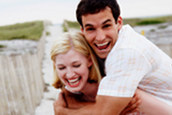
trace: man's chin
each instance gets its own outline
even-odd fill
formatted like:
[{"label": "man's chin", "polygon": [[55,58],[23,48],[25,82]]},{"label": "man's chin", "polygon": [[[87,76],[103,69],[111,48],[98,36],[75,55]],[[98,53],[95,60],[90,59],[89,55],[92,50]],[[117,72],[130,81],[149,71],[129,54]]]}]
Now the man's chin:
[{"label": "man's chin", "polygon": [[98,55],[98,57],[102,59],[106,59],[107,55],[103,54],[105,55]]},{"label": "man's chin", "polygon": [[97,50],[96,53],[97,56],[102,59],[106,59],[107,55],[108,56],[110,50],[109,46],[107,49],[101,50]]}]

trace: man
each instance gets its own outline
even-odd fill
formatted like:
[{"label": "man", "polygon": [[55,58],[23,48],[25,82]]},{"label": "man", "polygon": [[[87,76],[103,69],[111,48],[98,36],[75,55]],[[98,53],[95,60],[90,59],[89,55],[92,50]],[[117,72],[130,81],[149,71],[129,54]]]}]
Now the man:
[{"label": "man", "polygon": [[103,63],[106,58],[105,65],[105,71],[106,75],[101,81],[99,87],[98,92],[95,103],[91,103],[87,106],[81,108],[77,110],[72,110],[63,108],[60,104],[62,105],[65,103],[59,103],[59,105],[56,105],[57,109],[55,110],[61,114],[66,114],[68,111],[70,115],[76,114],[74,115],[118,115],[125,107],[130,101],[136,91],[137,87],[155,96],[156,98],[169,105],[172,105],[172,59],[169,57],[153,44],[144,37],[136,33],[129,25],[123,26],[122,19],[120,15],[120,10],[116,0],[81,0],[78,6],[77,11],[77,19],[81,26],[81,30],[85,36],[86,39],[94,51],[97,56],[99,61]]}]

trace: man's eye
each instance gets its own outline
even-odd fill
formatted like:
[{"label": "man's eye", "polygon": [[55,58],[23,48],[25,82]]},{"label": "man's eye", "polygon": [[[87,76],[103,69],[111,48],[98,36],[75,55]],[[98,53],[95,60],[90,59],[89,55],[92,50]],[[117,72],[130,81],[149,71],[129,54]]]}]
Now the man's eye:
[{"label": "man's eye", "polygon": [[72,66],[77,68],[81,66],[81,64],[75,64],[77,65],[74,65]]},{"label": "man's eye", "polygon": [[96,29],[93,28],[87,28],[86,31],[92,31]]},{"label": "man's eye", "polygon": [[106,24],[108,25],[104,25],[103,28],[107,28],[111,26],[110,24]]}]

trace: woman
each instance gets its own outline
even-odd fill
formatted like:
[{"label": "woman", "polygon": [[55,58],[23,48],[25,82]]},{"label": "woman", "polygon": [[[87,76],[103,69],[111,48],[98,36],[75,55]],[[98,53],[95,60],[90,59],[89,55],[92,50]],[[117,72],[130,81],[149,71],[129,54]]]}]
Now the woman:
[{"label": "woman", "polygon": [[[65,102],[65,107],[70,108],[79,108],[85,105],[89,101],[93,101],[94,103],[97,92],[98,85],[101,78],[101,76],[98,68],[96,59],[92,51],[85,40],[82,34],[78,33],[73,35],[68,33],[61,38],[54,42],[54,44],[51,51],[51,58],[53,62],[54,70],[54,81],[53,86],[56,88],[62,88],[62,93],[61,93]],[[170,115],[171,113],[170,107],[162,102],[159,101],[150,95],[138,89],[135,95],[132,100],[128,105],[121,113],[121,115],[123,115],[134,112],[138,109],[141,109],[138,111],[142,111],[149,115],[158,114],[163,114]],[[154,109],[159,109],[155,111],[151,110]]]},{"label": "woman", "polygon": [[[72,35],[68,33],[67,33],[60,39],[54,42],[51,52],[51,58],[53,62],[54,70],[54,81],[53,86],[56,88],[62,88],[63,91],[66,96],[63,97],[65,97],[67,106],[69,107],[76,108],[71,105],[73,102],[70,101],[73,100],[69,97],[74,97],[76,101],[86,102],[87,101],[94,101],[97,93],[98,84],[101,78],[100,72],[99,72],[96,59],[87,43],[84,38],[80,33]],[[91,89],[87,89],[91,87]]]}]

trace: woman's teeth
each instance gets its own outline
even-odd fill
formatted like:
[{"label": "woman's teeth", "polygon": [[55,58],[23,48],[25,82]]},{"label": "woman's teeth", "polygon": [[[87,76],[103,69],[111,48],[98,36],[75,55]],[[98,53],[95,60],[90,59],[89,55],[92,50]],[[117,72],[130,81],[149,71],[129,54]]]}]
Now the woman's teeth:
[{"label": "woman's teeth", "polygon": [[74,83],[79,80],[79,77],[74,79],[68,80],[69,83]]},{"label": "woman's teeth", "polygon": [[68,83],[70,87],[78,87],[79,86],[81,77],[76,77],[78,78],[68,80]]}]

